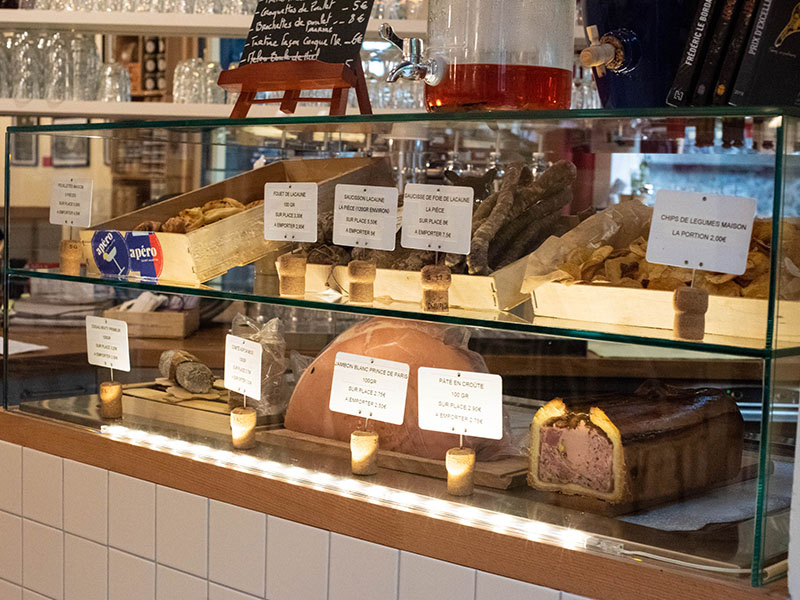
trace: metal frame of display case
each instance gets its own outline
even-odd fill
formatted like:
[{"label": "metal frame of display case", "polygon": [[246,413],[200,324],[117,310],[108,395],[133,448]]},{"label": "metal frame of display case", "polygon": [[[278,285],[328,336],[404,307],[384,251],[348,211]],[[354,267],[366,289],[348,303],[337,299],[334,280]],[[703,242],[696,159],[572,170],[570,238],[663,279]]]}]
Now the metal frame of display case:
[{"label": "metal frame of display case", "polygon": [[[778,361],[800,356],[800,343],[776,348],[778,266],[780,251],[771,254],[771,274],[766,335],[763,346],[740,346],[728,341],[694,342],[637,333],[622,333],[512,321],[488,323],[481,318],[409,312],[390,308],[363,307],[301,299],[281,298],[244,291],[129,281],[104,281],[95,277],[73,276],[11,268],[6,253],[4,285],[7,315],[9,282],[14,276],[111,285],[121,288],[166,292],[278,305],[486,327],[560,337],[617,342],[683,350],[708,352],[742,358],[759,359],[764,363],[764,390],[769,392]],[[51,134],[87,131],[101,132],[138,127],[210,131],[219,127],[258,126],[315,125],[331,130],[346,125],[405,122],[514,121],[558,122],[583,120],[686,117],[729,117],[800,118],[800,110],[771,108],[750,109],[710,107],[684,110],[668,109],[609,111],[605,110],[583,111],[511,112],[478,114],[392,115],[340,117],[305,117],[265,119],[92,124],[9,128],[6,138],[18,134]],[[305,469],[284,469],[273,461],[246,460],[220,451],[204,451],[200,445],[176,446],[162,436],[144,437],[123,427],[111,425],[103,428],[101,445],[132,444],[194,460],[261,476],[271,480],[291,484],[286,490],[309,486],[320,493],[339,494],[376,506],[376,518],[385,509],[399,509],[416,516],[432,514],[429,499],[408,492],[402,502],[397,502],[378,486],[352,486],[347,478],[324,482]],[[490,511],[472,510],[469,517],[445,502],[432,513],[447,522],[469,523],[471,527],[567,548],[578,548],[601,554],[640,559],[666,560],[640,551],[628,552],[604,536],[583,535],[580,531],[540,527],[534,533],[524,519],[499,517]],[[761,564],[760,547],[764,542],[768,489],[769,441],[772,401],[769,393],[764,393],[761,414],[760,479],[753,537],[752,585],[759,586],[771,581],[775,573]],[[773,203],[773,240],[781,240],[782,196],[786,168],[785,159],[785,124],[776,128],[775,189]],[[8,410],[8,323],[4,321],[4,407]],[[10,165],[5,166],[6,223],[10,223]],[[118,459],[113,467],[141,476],[141,470],[125,465]],[[52,428],[66,434],[67,429],[53,425],[36,425],[40,429]],[[340,520],[337,525],[343,531],[354,531]],[[522,567],[520,562],[509,576],[518,576]],[[290,518],[304,519],[297,511],[289,511]],[[72,453],[89,458],[88,453],[73,449]],[[439,556],[452,560],[452,554],[440,551]],[[10,423],[22,417],[3,415]],[[75,434],[69,434],[75,447],[79,444]],[[474,563],[486,568],[486,561],[475,559]],[[348,513],[353,509],[340,507],[333,510]],[[24,436],[15,438],[26,443],[34,441]],[[194,487],[192,475],[184,484]],[[385,543],[385,537],[373,537],[374,541]],[[416,543],[408,541],[408,548],[419,548]],[[256,503],[243,500],[244,505],[254,507]],[[673,558],[670,562],[681,564],[680,558]],[[161,460],[148,453],[151,461]],[[49,441],[44,447],[56,449]]]}]

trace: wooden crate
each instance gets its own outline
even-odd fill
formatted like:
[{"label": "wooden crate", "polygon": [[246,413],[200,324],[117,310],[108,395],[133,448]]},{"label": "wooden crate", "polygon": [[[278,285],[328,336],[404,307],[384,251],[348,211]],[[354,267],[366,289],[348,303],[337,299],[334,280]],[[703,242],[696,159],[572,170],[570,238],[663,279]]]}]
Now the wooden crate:
[{"label": "wooden crate", "polygon": [[155,312],[134,312],[119,310],[115,308],[110,308],[102,313],[106,319],[116,319],[120,321],[125,321],[128,325],[128,337],[137,338],[150,338],[181,339],[189,337],[200,327],[200,309],[194,308],[180,312],[163,311]]},{"label": "wooden crate", "polygon": [[[567,285],[560,283],[545,283],[531,292],[535,317],[599,323],[625,327],[641,327],[672,330],[674,317],[673,292],[597,285]],[[726,297],[710,295],[706,322],[706,333],[764,341],[766,334],[768,301],[763,299]],[[781,342],[800,342],[800,302],[781,301],[778,319],[778,329]]]},{"label": "wooden crate", "polygon": [[[110,220],[80,233],[88,272],[94,274],[101,272],[93,254],[91,241],[96,232],[112,231],[127,234],[144,221],[165,221],[185,209],[200,206],[209,201],[226,197],[234,198],[244,204],[263,199],[264,185],[269,182],[315,182],[319,184],[319,213],[332,210],[336,184],[394,185],[390,167],[385,159],[363,158],[324,159],[280,161]],[[153,233],[162,252],[163,265],[158,282],[198,285],[221,275],[234,267],[249,264],[282,246],[284,242],[269,242],[264,239],[264,206],[259,206],[185,234]],[[138,279],[140,274],[130,273],[129,279]]]},{"label": "wooden crate", "polygon": [[[528,296],[519,292],[526,266],[526,258],[523,258],[487,276],[457,274],[453,274],[450,290],[450,306],[456,309],[491,311],[502,311],[509,310],[528,300]],[[419,271],[406,271],[387,269],[377,269],[374,290],[375,297],[393,302],[421,304],[423,292],[421,285]],[[331,290],[346,294],[350,286],[347,266],[308,265],[306,284],[306,291],[312,293],[320,293]]]}]

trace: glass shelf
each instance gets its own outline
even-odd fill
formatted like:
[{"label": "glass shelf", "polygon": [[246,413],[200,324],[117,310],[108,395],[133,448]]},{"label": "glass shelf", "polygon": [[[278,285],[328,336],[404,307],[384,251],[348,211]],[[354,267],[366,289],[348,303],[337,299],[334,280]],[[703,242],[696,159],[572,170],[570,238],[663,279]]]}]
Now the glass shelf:
[{"label": "glass shelf", "polygon": [[501,120],[546,121],[616,119],[650,119],[719,117],[759,117],[768,118],[786,116],[800,117],[800,109],[789,107],[713,107],[608,109],[474,112],[446,113],[405,113],[377,115],[323,116],[297,117],[290,116],[269,118],[144,121],[135,120],[100,124],[96,123],[66,124],[35,126],[13,126],[8,128],[8,133],[100,132],[122,129],[157,128],[181,129],[185,131],[204,131],[222,127],[234,127],[268,125],[284,126],[312,124],[316,125],[358,123],[429,122],[444,121],[481,121],[488,122]]},{"label": "glass shelf", "polygon": [[[215,280],[206,285],[195,287],[159,282],[116,280],[105,277],[61,275],[57,270],[9,269],[9,276],[16,278],[34,278],[85,283],[158,293],[170,293],[197,296],[223,300],[232,300],[349,313],[359,315],[391,317],[478,327],[503,331],[531,333],[547,336],[636,344],[653,347],[702,352],[739,357],[758,358],[772,358],[800,355],[800,346],[770,349],[760,340],[719,335],[706,335],[703,341],[689,341],[672,338],[672,330],[573,321],[540,317],[526,318],[513,312],[482,310],[451,309],[446,315],[420,311],[418,304],[407,302],[383,302],[376,300],[372,306],[349,304],[346,298],[337,292],[306,294],[305,298],[284,297],[261,294],[254,291],[252,279],[240,278],[225,281]],[[277,276],[272,284],[277,290]]]}]

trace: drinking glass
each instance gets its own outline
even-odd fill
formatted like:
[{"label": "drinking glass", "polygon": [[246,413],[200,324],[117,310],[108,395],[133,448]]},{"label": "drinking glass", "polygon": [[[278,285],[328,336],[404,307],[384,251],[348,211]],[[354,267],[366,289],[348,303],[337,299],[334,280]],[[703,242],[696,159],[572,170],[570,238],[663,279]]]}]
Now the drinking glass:
[{"label": "drinking glass", "polygon": [[118,63],[107,63],[102,66],[99,86],[97,95],[99,100],[111,102],[131,102],[131,90],[130,77],[126,68]]},{"label": "drinking glass", "polygon": [[37,99],[43,97],[43,70],[44,54],[39,46],[40,38],[31,36],[29,32],[18,32],[13,36],[11,62],[13,77],[12,97],[20,99]]},{"label": "drinking glass", "polygon": [[72,40],[71,46],[72,58],[74,66],[73,100],[96,100],[98,90],[98,77],[101,64],[93,36],[75,36]]},{"label": "drinking glass", "polygon": [[219,12],[222,14],[240,14],[242,7],[242,0],[219,0]]},{"label": "drinking glass", "polygon": [[194,12],[198,14],[212,14],[220,12],[220,0],[195,0]]},{"label": "drinking glass", "polygon": [[71,52],[71,42],[67,34],[53,33],[46,43],[45,52],[47,77],[44,78],[44,97],[49,100],[56,101],[69,100],[73,98],[73,58]]},{"label": "drinking glass", "polygon": [[10,53],[5,44],[0,44],[0,98],[7,98],[11,97],[11,64]]},{"label": "drinking glass", "polygon": [[217,84],[218,79],[221,72],[221,68],[219,64],[214,62],[207,62],[204,66],[205,75],[204,88],[204,97],[203,102],[211,104],[225,104],[225,90]]}]

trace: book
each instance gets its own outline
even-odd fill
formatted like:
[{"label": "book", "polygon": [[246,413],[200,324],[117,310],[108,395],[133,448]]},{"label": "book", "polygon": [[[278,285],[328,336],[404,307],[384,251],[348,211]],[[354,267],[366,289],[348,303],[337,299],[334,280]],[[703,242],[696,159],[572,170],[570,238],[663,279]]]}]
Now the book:
[{"label": "book", "polygon": [[763,0],[753,27],[748,45],[739,70],[729,104],[743,106],[762,106],[766,105],[789,106],[800,106],[800,6],[796,0]]},{"label": "book", "polygon": [[740,66],[746,42],[750,33],[754,15],[758,4],[757,0],[744,0],[739,13],[738,19],[729,43],[727,52],[720,68],[712,99],[712,105],[726,105],[730,97],[735,78]]},{"label": "book", "polygon": [[744,92],[749,86],[753,78],[754,74],[755,61],[757,56],[767,19],[773,0],[759,0],[758,8],[754,20],[753,24],[735,80],[733,87],[730,94],[729,104],[734,105],[739,105],[743,102]]},{"label": "book", "polygon": [[710,37],[717,10],[720,4],[720,0],[700,0],[689,33],[680,63],[667,97],[666,103],[671,106],[687,106],[691,99],[697,77],[699,73],[699,66],[706,49],[707,43]]},{"label": "book", "polygon": [[691,105],[696,106],[705,106],[709,104],[712,96],[722,58],[726,50],[735,19],[736,12],[739,5],[739,0],[723,0],[719,16],[716,20],[713,33],[709,41],[707,49],[702,61],[699,74],[692,98]]}]

